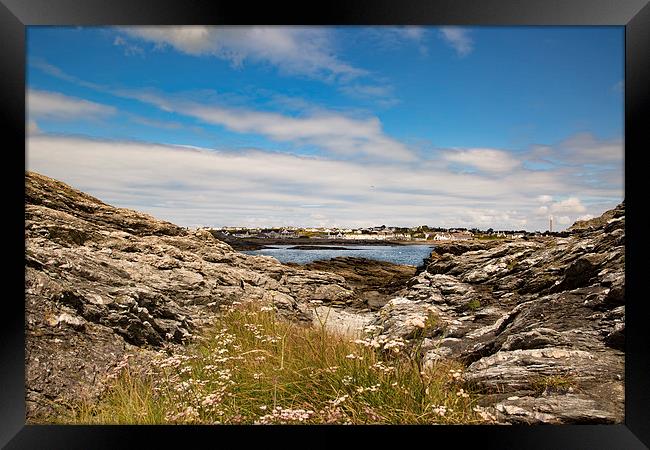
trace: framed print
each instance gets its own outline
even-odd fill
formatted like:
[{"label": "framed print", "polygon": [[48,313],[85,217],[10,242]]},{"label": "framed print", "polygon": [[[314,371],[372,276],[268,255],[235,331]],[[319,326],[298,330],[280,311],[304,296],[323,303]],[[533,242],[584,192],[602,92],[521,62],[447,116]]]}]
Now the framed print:
[{"label": "framed print", "polygon": [[[642,134],[648,94],[649,7],[645,0],[545,2],[484,1],[335,2],[283,10],[274,5],[244,8],[225,2],[2,1],[3,105],[7,134],[20,142],[6,146],[8,155],[24,147],[24,176],[12,168],[5,178],[13,254],[7,260],[7,280],[18,292],[5,300],[0,441],[8,448],[115,448],[143,439],[168,445],[176,439],[308,438],[315,432],[376,442],[391,437],[435,443],[441,437],[464,444],[471,440],[490,448],[646,448],[650,444],[647,342],[643,273]],[[17,267],[18,252],[24,253],[24,270]]]}]

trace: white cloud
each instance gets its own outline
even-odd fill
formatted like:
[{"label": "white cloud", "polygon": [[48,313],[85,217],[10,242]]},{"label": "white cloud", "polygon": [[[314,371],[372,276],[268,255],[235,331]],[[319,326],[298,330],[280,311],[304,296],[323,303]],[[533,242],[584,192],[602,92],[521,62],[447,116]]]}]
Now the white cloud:
[{"label": "white cloud", "polygon": [[138,55],[139,56],[144,56],[144,49],[137,45],[128,42],[121,36],[116,36],[114,40],[113,45],[123,47],[125,55],[130,56]]},{"label": "white cloud", "polygon": [[116,111],[114,107],[101,104],[82,99],[61,94],[60,93],[29,89],[27,92],[27,111],[30,119],[39,118],[44,118],[66,120],[83,119],[104,117],[114,114]]},{"label": "white cloud", "polygon": [[157,94],[144,91],[121,91],[116,94],[134,98],[147,103],[153,104],[166,111],[171,111],[196,118],[207,123],[223,126],[234,132],[260,134],[276,141],[313,145],[317,146],[328,152],[341,155],[362,155],[391,160],[414,160],[415,155],[406,145],[384,134],[379,118],[374,117],[359,119],[332,112],[324,111],[305,116],[293,116],[272,112],[264,112],[240,108],[230,108],[217,105],[208,105],[180,99],[171,99]]},{"label": "white cloud", "polygon": [[405,37],[418,41],[422,39],[425,31],[424,28],[417,26],[406,26],[401,28],[403,33]]},{"label": "white cloud", "polygon": [[614,163],[623,161],[624,150],[622,141],[617,139],[611,140],[599,140],[589,133],[579,133],[563,141],[559,145],[559,149],[563,154],[563,159],[572,163],[581,165],[590,164]]},{"label": "white cloud", "polygon": [[230,61],[235,66],[240,67],[248,60],[258,63],[269,63],[290,74],[300,74],[330,80],[337,79],[348,80],[366,74],[364,70],[351,66],[335,56],[333,39],[328,30],[316,27],[276,26],[141,26],[120,28],[124,33],[132,37],[152,42],[159,47],[170,46],[181,52],[195,56],[209,55]]},{"label": "white cloud", "polygon": [[510,171],[522,164],[510,154],[504,151],[494,149],[482,148],[477,148],[473,149],[467,149],[444,152],[443,156],[447,161],[476,168],[478,170],[497,173]]},{"label": "white cloud", "polygon": [[550,208],[551,212],[555,214],[566,213],[582,213],[586,212],[586,208],[581,202],[579,198],[573,197],[569,197],[569,198],[552,204]]},{"label": "white cloud", "polygon": [[552,196],[548,195],[541,195],[537,197],[537,200],[541,203],[548,203],[552,202],[553,199]]},{"label": "white cloud", "polygon": [[533,145],[525,156],[527,161],[534,163],[543,163],[550,167],[558,167],[562,166],[578,168],[582,171],[589,170],[595,167],[600,169],[611,168],[622,171],[624,156],[624,147],[622,139],[598,139],[590,133],[577,133],[553,145]]},{"label": "white cloud", "polygon": [[452,47],[460,57],[464,57],[473,51],[474,42],[470,36],[469,31],[458,27],[441,27],[440,31],[440,35],[446,43]]},{"label": "white cloud", "polygon": [[[154,105],[166,112],[173,112],[193,117],[207,123],[223,126],[234,132],[260,134],[277,141],[317,146],[327,152],[346,156],[363,155],[377,158],[399,160],[411,160],[415,158],[413,151],[401,142],[386,135],[377,117],[355,118],[339,113],[310,106],[311,113],[291,116],[274,112],[267,112],[202,103],[178,97],[169,96],[147,89],[130,90],[126,89],[111,89],[94,85],[97,90],[121,97],[130,98]],[[34,117],[45,114],[62,118],[79,118],[113,114],[115,109],[109,106],[65,96],[61,94],[30,90],[30,112]],[[42,68],[53,75],[74,82],[79,81],[54,66],[41,62]],[[378,95],[391,92],[389,87],[359,85],[362,92],[369,95]],[[139,122],[146,125],[153,125],[155,121],[149,121],[140,117]],[[305,101],[296,106],[296,99],[292,99],[293,105],[305,110]],[[278,102],[288,102],[286,98]],[[166,123],[164,127],[169,127],[170,123]]]},{"label": "white cloud", "polygon": [[[476,174],[455,174],[434,160],[417,164],[338,161],[258,151],[220,152],[210,150],[166,145],[97,140],[40,134],[27,137],[27,168],[58,179],[116,206],[133,208],[182,225],[318,225],[367,226],[372,224],[458,226],[509,229],[547,229],[549,218],[535,214],[539,203],[531,201],[541,189],[558,197],[579,188],[564,177],[549,173],[534,173],[518,170],[496,177]],[[582,210],[582,202],[571,197],[558,203],[556,210],[564,209],[561,215],[574,218],[572,211]],[[620,201],[615,190],[608,202],[586,212],[597,216]]]},{"label": "white cloud", "polygon": [[65,72],[58,67],[54,66],[39,58],[29,58],[29,65],[34,67],[54,77],[92,89],[97,90],[107,89],[106,87],[80,79]]},{"label": "white cloud", "polygon": [[360,37],[366,37],[374,49],[389,51],[401,49],[406,46],[415,44],[419,50],[421,54],[425,55],[428,51],[426,44],[426,40],[427,32],[426,27],[416,26],[383,26],[379,27],[365,27]]}]

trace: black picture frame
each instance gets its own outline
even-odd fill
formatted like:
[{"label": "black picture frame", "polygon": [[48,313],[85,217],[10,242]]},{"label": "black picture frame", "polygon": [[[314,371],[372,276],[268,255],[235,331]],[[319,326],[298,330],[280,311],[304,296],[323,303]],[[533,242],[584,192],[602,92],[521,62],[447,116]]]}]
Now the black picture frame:
[{"label": "black picture frame", "polygon": [[408,445],[465,445],[470,439],[482,448],[505,448],[636,449],[650,446],[650,337],[643,280],[643,257],[647,254],[644,222],[643,157],[648,141],[643,139],[647,125],[650,78],[650,6],[647,0],[437,0],[377,0],[373,1],[351,0],[279,5],[275,2],[266,2],[259,5],[215,0],[0,0],[0,51],[2,55],[2,70],[0,78],[0,104],[7,143],[4,154],[6,160],[25,149],[25,30],[28,25],[277,24],[333,25],[337,24],[468,25],[612,25],[625,27],[625,190],[626,216],[626,324],[625,423],[620,425],[382,427],[321,427],[103,426],[53,426],[25,425],[25,323],[23,270],[18,263],[25,253],[20,237],[24,235],[24,201],[24,177],[11,165],[3,175],[7,227],[5,246],[5,286],[12,286],[11,293],[3,296],[0,346],[2,358],[0,366],[0,444],[9,448],[107,448],[134,447],[143,441],[150,447],[186,445],[189,439],[202,438],[212,445],[248,445],[253,437],[284,445],[309,446],[316,442],[314,433],[323,434],[322,443],[335,446],[356,438],[368,446],[387,439],[389,434]]}]

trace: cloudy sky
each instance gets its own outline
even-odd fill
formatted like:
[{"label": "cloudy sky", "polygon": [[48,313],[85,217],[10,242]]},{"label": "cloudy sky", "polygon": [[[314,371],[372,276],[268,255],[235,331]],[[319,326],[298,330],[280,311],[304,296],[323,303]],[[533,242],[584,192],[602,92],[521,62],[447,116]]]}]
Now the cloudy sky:
[{"label": "cloudy sky", "polygon": [[184,226],[322,226],[417,225],[546,230],[551,215],[558,230],[579,219],[597,215],[623,201],[623,129],[624,29],[620,27],[212,27],[29,27],[27,34],[27,168],[58,179],[114,205],[140,210]]}]

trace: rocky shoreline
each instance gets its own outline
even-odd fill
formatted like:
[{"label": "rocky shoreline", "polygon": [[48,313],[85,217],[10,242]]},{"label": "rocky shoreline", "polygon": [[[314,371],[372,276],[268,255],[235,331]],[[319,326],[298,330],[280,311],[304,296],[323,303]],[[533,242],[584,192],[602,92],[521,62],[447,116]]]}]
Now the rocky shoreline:
[{"label": "rocky shoreline", "polygon": [[344,256],[322,261],[317,261],[302,265],[288,263],[287,265],[306,269],[333,273],[342,276],[362,301],[355,305],[361,308],[377,310],[384,306],[390,299],[405,292],[406,284],[416,273],[417,268],[413,266],[396,264],[388,262],[355,257],[348,257]]},{"label": "rocky shoreline", "polygon": [[433,245],[439,241],[397,241],[370,239],[365,240],[359,239],[352,240],[346,239],[331,239],[302,237],[298,238],[237,238],[214,231],[212,233],[217,239],[230,245],[233,249],[238,251],[247,250],[259,250],[268,248],[272,248],[277,245],[287,245],[318,248],[323,249],[323,246],[339,247],[354,246],[380,246]]},{"label": "rocky shoreline", "polygon": [[567,238],[542,238],[533,240],[482,244],[455,244],[452,251],[436,250],[429,259],[425,269],[409,281],[409,288],[403,296],[392,300],[381,310],[375,324],[380,330],[379,337],[410,339],[417,334],[424,317],[435,316],[435,324],[425,330],[421,348],[423,365],[429,365],[444,357],[462,361],[467,367],[462,377],[483,393],[482,403],[487,406],[497,423],[621,423],[624,417],[625,313],[624,231],[625,227],[624,203],[616,208],[589,222],[576,224]]},{"label": "rocky shoreline", "polygon": [[[482,394],[481,402],[494,423],[622,423],[624,406],[624,336],[625,332],[624,241],[624,204],[592,221],[576,223],[565,237],[436,243],[436,249],[420,268],[347,257],[301,265],[283,264],[271,257],[243,255],[205,230],[191,231],[138,212],[113,207],[57,181],[32,172],[26,172],[25,234],[26,376],[28,422],[42,423],[70,402],[99,395],[107,382],[107,376],[127,354],[146,361],[151,350],[180,346],[190,342],[219,315],[220,306],[249,301],[273,306],[286,319],[308,324],[314,320],[313,302],[336,308],[332,328],[358,330],[372,323],[376,342],[399,339],[418,350],[423,368],[445,358],[460,361],[467,367],[462,378]],[[327,245],[341,245],[328,239]]]},{"label": "rocky shoreline", "polygon": [[105,376],[128,353],[146,356],[146,350],[184,344],[215,318],[222,304],[251,301],[274,305],[281,316],[305,323],[311,323],[312,310],[308,305],[309,300],[343,306],[361,302],[342,277],[334,274],[286,266],[271,257],[243,255],[205,231],[194,232],[131,210],[115,208],[55,180],[29,171],[26,175],[25,224],[26,250],[25,302],[26,312],[26,370],[27,414],[30,421],[39,421],[56,412],[56,408],[82,397],[97,395],[103,390]]}]

